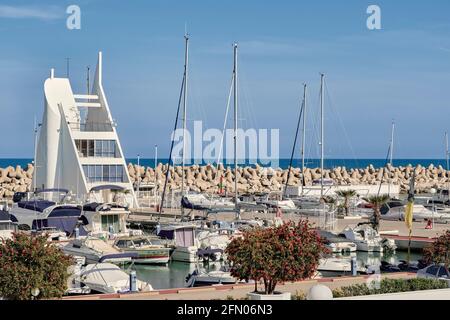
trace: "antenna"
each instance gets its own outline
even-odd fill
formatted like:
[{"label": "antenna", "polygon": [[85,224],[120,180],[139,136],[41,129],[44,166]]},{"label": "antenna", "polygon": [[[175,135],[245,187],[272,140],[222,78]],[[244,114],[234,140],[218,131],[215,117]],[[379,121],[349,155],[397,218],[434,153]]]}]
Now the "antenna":
[{"label": "antenna", "polygon": [[69,57],[67,57],[66,60],[66,77],[69,78],[70,74],[70,62],[71,58]]}]

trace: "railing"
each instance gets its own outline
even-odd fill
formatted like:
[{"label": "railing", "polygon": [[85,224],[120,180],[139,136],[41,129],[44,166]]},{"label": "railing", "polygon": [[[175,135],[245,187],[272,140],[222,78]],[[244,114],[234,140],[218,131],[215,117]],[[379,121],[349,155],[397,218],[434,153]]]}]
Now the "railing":
[{"label": "railing", "polygon": [[111,123],[107,122],[104,123],[90,122],[81,123],[77,122],[69,122],[69,124],[72,130],[80,131],[85,132],[109,132],[113,131],[113,128]]}]

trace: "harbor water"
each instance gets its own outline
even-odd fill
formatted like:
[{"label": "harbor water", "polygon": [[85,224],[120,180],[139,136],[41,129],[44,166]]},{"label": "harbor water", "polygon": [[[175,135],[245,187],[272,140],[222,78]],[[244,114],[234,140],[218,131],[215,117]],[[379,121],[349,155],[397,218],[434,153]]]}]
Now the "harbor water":
[{"label": "harbor water", "polygon": [[[137,265],[131,267],[136,271],[138,279],[150,283],[154,289],[159,289],[182,288],[186,286],[186,278],[188,274],[193,272],[196,267],[196,264],[192,264],[180,262],[170,262],[167,266]],[[383,260],[396,265],[402,260],[407,260],[407,252],[397,251],[396,253],[389,255],[385,255],[378,253],[357,252],[357,263],[360,265],[379,265]],[[220,268],[220,263],[216,262],[203,266],[208,270],[216,270]],[[421,258],[421,254],[412,252],[411,255],[411,262],[417,262],[417,260]]]}]

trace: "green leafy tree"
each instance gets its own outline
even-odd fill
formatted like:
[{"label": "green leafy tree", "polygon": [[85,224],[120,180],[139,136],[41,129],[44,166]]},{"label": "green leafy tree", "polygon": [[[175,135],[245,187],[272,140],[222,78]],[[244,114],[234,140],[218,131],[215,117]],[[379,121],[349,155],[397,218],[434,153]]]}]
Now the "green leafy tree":
[{"label": "green leafy tree", "polygon": [[277,284],[290,281],[298,281],[312,277],[316,271],[320,258],[324,253],[328,253],[328,249],[324,245],[323,239],[311,227],[308,221],[301,221],[297,224],[293,223],[287,223],[275,228],[259,228],[245,231],[242,237],[233,239],[226,249],[226,253],[231,265],[231,274],[235,277],[241,280],[255,280],[255,292],[257,292],[257,283],[261,278],[264,283],[264,294],[273,294]]},{"label": "green leafy tree", "polygon": [[337,196],[343,198],[344,200],[344,204],[343,204],[345,211],[345,213],[348,217],[349,213],[350,205],[350,200],[357,195],[357,192],[354,190],[338,190],[336,193]]},{"label": "green leafy tree", "polygon": [[424,249],[424,259],[427,263],[444,264],[448,268],[450,265],[450,230],[447,230],[445,233],[437,238],[432,245]]},{"label": "green leafy tree", "polygon": [[377,196],[372,196],[367,199],[366,199],[373,207],[374,215],[373,213],[372,224],[373,228],[378,231],[379,229],[380,222],[381,216],[381,207],[387,203],[390,199],[389,195],[375,195]]},{"label": "green leafy tree", "polygon": [[[61,297],[65,292],[69,275],[68,268],[72,263],[72,258],[67,256],[57,247],[47,242],[47,237],[43,236],[38,236],[34,237],[21,233],[15,233],[13,239],[7,240],[0,244],[0,297],[10,300],[47,299]],[[31,293],[33,289],[39,289],[39,293],[37,297],[33,297]]]}]

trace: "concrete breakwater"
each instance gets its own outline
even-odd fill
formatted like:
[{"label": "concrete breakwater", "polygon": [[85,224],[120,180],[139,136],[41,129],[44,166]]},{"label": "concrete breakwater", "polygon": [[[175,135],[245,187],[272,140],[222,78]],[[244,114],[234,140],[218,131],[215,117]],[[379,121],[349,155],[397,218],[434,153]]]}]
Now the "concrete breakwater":
[{"label": "concrete breakwater", "polygon": [[[450,184],[450,171],[448,172],[441,166],[430,165],[429,167],[417,166],[393,167],[389,165],[385,168],[377,169],[372,166],[361,169],[349,169],[342,167],[324,170],[324,178],[333,179],[335,184],[349,186],[361,184],[376,185],[381,182],[399,185],[401,192],[406,192],[409,187],[409,182],[414,170],[416,170],[416,190],[420,193],[428,193],[433,188],[448,188]],[[206,165],[204,166],[194,165],[185,168],[185,182],[190,190],[209,193],[218,193],[220,183],[230,192],[234,192],[234,169],[230,167]],[[257,167],[239,167],[238,172],[238,192],[266,192],[282,190],[288,178],[288,170]],[[11,198],[15,192],[23,192],[32,190],[33,164],[28,164],[27,168],[15,167],[0,168],[0,198]],[[139,180],[141,185],[156,183],[157,187],[162,190],[168,165],[159,164],[156,168],[127,164],[131,180],[134,184]],[[182,181],[182,166],[170,167],[170,173],[168,183],[168,190],[180,189]],[[304,174],[306,185],[310,186],[314,180],[320,179],[321,175],[320,168],[306,168]],[[300,185],[302,176],[300,168],[293,168],[287,185]]]}]

